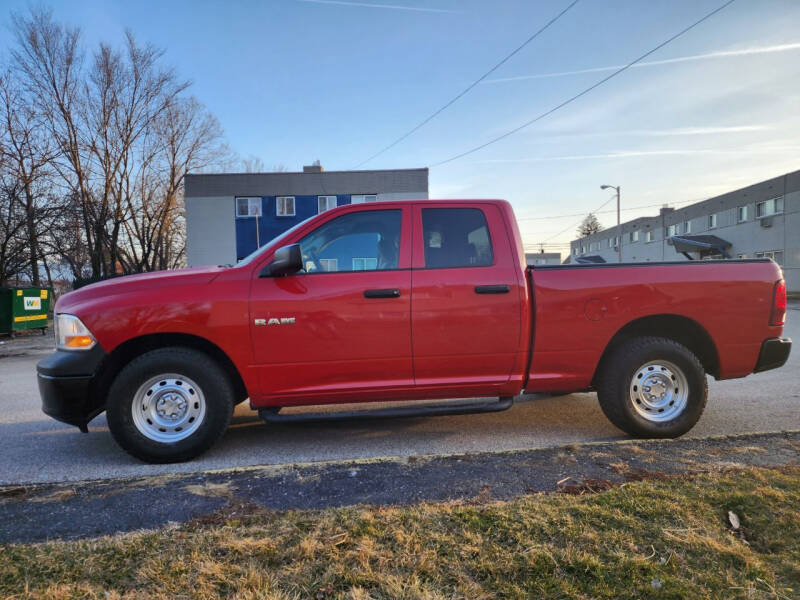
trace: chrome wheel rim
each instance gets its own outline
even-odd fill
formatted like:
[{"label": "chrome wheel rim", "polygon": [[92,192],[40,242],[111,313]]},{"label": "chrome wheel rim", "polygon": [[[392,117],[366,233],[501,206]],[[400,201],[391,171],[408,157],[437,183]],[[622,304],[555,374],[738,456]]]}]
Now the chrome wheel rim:
[{"label": "chrome wheel rim", "polygon": [[682,370],[673,363],[663,360],[655,360],[646,363],[636,369],[630,383],[629,394],[630,400],[634,409],[638,415],[649,421],[656,422],[664,422],[674,419],[683,412],[687,405],[689,390],[688,382]]},{"label": "chrome wheel rim", "polygon": [[133,422],[139,432],[146,437],[159,443],[174,443],[190,437],[202,424],[206,411],[206,402],[201,388],[192,380],[179,374],[167,373],[150,378],[140,386],[134,395],[132,403]]}]

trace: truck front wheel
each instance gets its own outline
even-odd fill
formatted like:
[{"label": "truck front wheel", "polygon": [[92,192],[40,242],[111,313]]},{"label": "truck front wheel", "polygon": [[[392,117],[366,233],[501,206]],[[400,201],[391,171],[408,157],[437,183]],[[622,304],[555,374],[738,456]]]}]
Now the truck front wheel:
[{"label": "truck front wheel", "polygon": [[234,391],[224,371],[213,359],[202,353],[189,348],[172,347],[154,350],[137,357],[122,369],[111,385],[106,403],[107,419],[112,435],[120,446],[130,454],[146,462],[163,463],[186,461],[199,455],[213,445],[224,433],[230,421],[234,404]]},{"label": "truck front wheel", "polygon": [[644,438],[675,438],[689,431],[699,419],[705,407],[707,399],[707,383],[703,367],[695,355],[686,347],[670,339],[657,337],[641,337],[626,341],[611,351],[610,355],[604,359],[597,381],[597,391],[602,410],[614,425],[631,435]]}]

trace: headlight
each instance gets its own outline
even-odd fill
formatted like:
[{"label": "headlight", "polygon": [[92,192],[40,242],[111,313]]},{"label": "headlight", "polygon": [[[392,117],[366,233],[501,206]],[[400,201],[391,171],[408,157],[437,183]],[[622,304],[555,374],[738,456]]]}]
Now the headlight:
[{"label": "headlight", "polygon": [[55,328],[56,348],[64,350],[89,350],[97,343],[89,330],[76,316],[68,314],[56,314],[55,319]]}]

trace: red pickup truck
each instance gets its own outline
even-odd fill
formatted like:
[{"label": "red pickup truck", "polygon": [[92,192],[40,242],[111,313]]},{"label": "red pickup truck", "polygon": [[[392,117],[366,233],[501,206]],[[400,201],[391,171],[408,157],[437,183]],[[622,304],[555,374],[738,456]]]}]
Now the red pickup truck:
[{"label": "red pickup truck", "polygon": [[[706,373],[725,380],[784,365],[792,342],[781,337],[786,311],[786,290],[780,268],[769,259],[527,267],[519,232],[510,204],[499,200],[461,201],[428,200],[361,204],[333,208],[298,225],[235,265],[126,276],[89,286],[60,297],[55,309],[57,350],[36,366],[44,413],[87,431],[87,422],[105,410],[112,435],[127,452],[148,462],[186,461],[209,448],[227,429],[234,406],[245,399],[268,421],[486,412],[506,409],[520,392],[569,392],[596,389],[603,411],[618,428],[639,437],[676,437],[688,431],[699,419],[707,399]],[[379,411],[282,413],[282,407],[362,402],[434,400],[448,398],[489,398],[478,402],[407,403]]]}]

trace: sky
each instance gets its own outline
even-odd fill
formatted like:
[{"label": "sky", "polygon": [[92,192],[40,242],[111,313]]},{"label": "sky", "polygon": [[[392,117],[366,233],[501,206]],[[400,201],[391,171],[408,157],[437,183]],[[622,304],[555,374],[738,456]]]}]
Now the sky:
[{"label": "sky", "polygon": [[[643,61],[533,125],[460,159],[433,166],[519,126],[565,101],[656,46],[722,4],[722,0],[580,0],[555,23],[478,85],[418,131],[360,168],[410,168],[430,166],[430,198],[505,198],[514,204],[527,249],[567,250],[582,215],[603,205],[611,195],[600,184],[622,186],[622,221],[656,213],[663,203],[678,207],[800,168],[800,3],[796,0],[739,0]],[[81,27],[88,48],[101,41],[120,42],[125,28],[165,50],[164,60],[192,83],[191,92],[219,118],[230,146],[242,156],[258,156],[264,164],[296,170],[318,159],[326,170],[352,169],[401,136],[458,94],[569,5],[571,0],[286,0],[212,2],[204,0],[74,1],[49,2],[57,19]],[[1,0],[0,5],[0,57],[11,41],[10,13],[28,8],[26,0]],[[612,201],[597,215],[606,228],[617,223]]]}]

